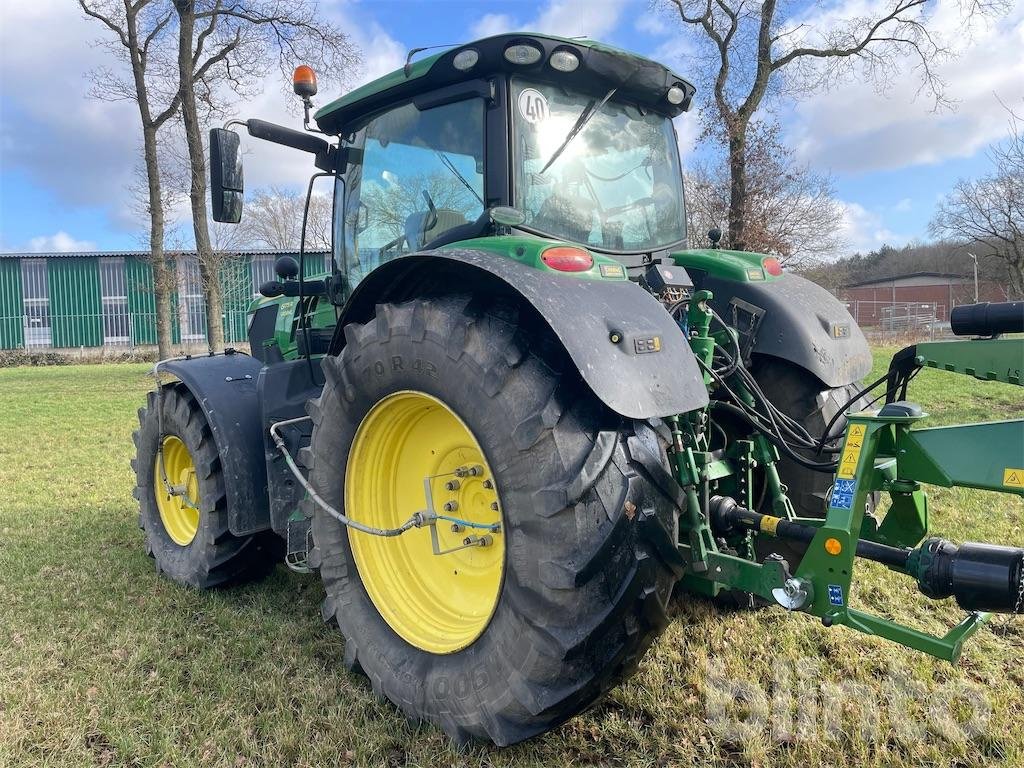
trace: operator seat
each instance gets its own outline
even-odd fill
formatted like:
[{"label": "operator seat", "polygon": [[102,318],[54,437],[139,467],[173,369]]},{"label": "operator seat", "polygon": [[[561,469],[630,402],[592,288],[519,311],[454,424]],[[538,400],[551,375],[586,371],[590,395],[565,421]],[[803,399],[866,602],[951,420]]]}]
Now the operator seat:
[{"label": "operator seat", "polygon": [[410,251],[418,250],[449,230],[469,223],[465,216],[461,213],[452,209],[442,208],[436,210],[436,220],[430,228],[424,232],[423,227],[425,221],[433,217],[429,211],[417,211],[408,216],[405,223],[405,236]]}]

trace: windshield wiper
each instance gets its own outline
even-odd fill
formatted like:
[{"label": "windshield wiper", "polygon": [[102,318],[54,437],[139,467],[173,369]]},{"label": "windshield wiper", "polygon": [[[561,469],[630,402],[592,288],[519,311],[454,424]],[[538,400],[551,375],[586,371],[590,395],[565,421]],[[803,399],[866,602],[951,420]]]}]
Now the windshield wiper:
[{"label": "windshield wiper", "polygon": [[543,174],[559,157],[571,142],[583,129],[589,121],[608,101],[617,92],[618,86],[610,90],[599,102],[595,99],[590,100],[579,116],[561,144],[538,173]]},{"label": "windshield wiper", "polygon": [[445,166],[475,197],[485,207],[484,202],[481,196],[464,176],[460,173],[451,160],[446,154],[438,150],[434,150],[437,156]]}]

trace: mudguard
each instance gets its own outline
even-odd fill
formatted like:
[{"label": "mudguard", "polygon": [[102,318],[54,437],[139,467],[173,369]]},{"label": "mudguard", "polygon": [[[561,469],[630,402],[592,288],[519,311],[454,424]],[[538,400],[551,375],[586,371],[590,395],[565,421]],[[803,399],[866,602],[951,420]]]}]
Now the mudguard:
[{"label": "mudguard", "polygon": [[478,250],[446,249],[407,255],[382,264],[361,281],[352,295],[337,326],[331,350],[336,355],[344,345],[343,325],[352,321],[365,322],[371,315],[375,304],[389,300],[403,300],[416,296],[416,286],[443,273],[447,284],[480,290],[498,281],[535,308],[554,333],[596,397],[616,413],[631,418],[644,419],[684,413],[707,405],[708,393],[685,336],[664,307],[641,287],[624,280],[581,279],[527,267],[511,258]]},{"label": "mudguard", "polygon": [[237,536],[249,535],[270,528],[270,520],[266,467],[257,381],[263,363],[241,352],[170,361],[160,365],[160,371],[173,375],[195,396],[202,408],[214,438],[222,464],[229,515],[230,532]]},{"label": "mudguard", "polygon": [[751,352],[780,358],[808,370],[829,387],[837,387],[860,381],[872,368],[872,356],[865,337],[843,304],[829,292],[805,278],[787,273],[772,281],[737,282],[708,274],[694,273],[696,287],[714,292],[712,306],[726,322],[739,330],[746,355]]}]

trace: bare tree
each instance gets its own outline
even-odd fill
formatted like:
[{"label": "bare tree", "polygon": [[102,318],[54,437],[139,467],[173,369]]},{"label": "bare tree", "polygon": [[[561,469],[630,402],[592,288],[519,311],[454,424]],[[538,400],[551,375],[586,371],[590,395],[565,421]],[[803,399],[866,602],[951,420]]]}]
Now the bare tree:
[{"label": "bare tree", "polygon": [[979,179],[958,181],[951,192],[939,203],[930,225],[931,234],[970,244],[979,251],[978,256],[998,259],[1005,265],[1010,297],[1024,297],[1024,134],[1019,117],[1010,112],[1011,135],[1007,140],[990,148],[989,155],[994,170]]},{"label": "bare tree", "polygon": [[[300,247],[302,219],[305,203],[305,194],[274,186],[256,192],[252,200],[247,203],[246,216],[239,229],[245,232],[246,239],[255,245],[272,250],[295,251]],[[331,224],[332,204],[328,196],[314,193],[310,201],[306,244],[307,250],[329,250],[331,242]]]},{"label": "bare tree", "polygon": [[223,348],[223,327],[213,319],[222,316],[222,296],[216,254],[211,244],[206,204],[206,165],[202,126],[204,114],[208,119],[224,112],[226,91],[244,95],[259,84],[270,66],[276,66],[287,80],[295,63],[307,63],[339,79],[359,58],[347,35],[334,25],[317,17],[317,3],[308,0],[172,0],[178,20],[177,70],[179,95],[189,161],[189,192],[196,248],[203,280],[208,317],[208,342],[212,351]]},{"label": "bare tree", "polygon": [[[953,56],[951,50],[929,27],[929,0],[890,0],[876,4],[879,11],[822,26],[798,17],[781,18],[778,0],[660,0],[686,28],[694,32],[699,43],[705,81],[713,96],[715,121],[725,133],[730,179],[728,217],[728,241],[732,248],[745,249],[749,246],[748,142],[751,122],[768,97],[783,93],[796,98],[837,84],[854,73],[865,76],[883,87],[907,67],[914,70],[923,91],[933,98],[937,108],[947,104],[943,83],[935,65]],[[980,12],[995,12],[1008,6],[1004,0],[964,0],[962,7],[966,18]]]},{"label": "bare tree", "polygon": [[[747,153],[747,192],[746,215],[747,247],[754,251],[773,254],[792,267],[800,267],[835,254],[843,242],[839,232],[842,221],[842,210],[835,198],[830,177],[812,172],[808,166],[796,162],[791,151],[782,144],[777,123],[762,123],[753,124],[749,130]],[[721,226],[728,218],[730,198],[730,179],[728,163],[695,166],[687,175],[687,215],[691,247],[705,247],[707,229]]]},{"label": "bare tree", "polygon": [[173,64],[165,54],[173,12],[157,0],[77,0],[87,17],[97,20],[113,35],[113,39],[102,39],[99,44],[111,51],[117,59],[129,65],[131,74],[128,78],[111,68],[103,67],[88,73],[92,82],[91,97],[107,101],[134,101],[138,106],[143,136],[143,156],[145,183],[144,206],[150,221],[148,243],[154,280],[158,353],[161,359],[172,356],[170,296],[175,281],[166,264],[164,244],[168,202],[161,168],[159,132],[180,108],[180,97],[176,89],[166,88],[167,76]]}]

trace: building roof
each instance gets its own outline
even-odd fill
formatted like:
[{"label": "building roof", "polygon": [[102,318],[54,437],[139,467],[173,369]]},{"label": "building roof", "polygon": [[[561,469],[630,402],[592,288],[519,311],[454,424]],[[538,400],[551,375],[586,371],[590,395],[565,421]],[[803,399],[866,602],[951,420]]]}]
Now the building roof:
[{"label": "building roof", "polygon": [[887,284],[902,280],[925,277],[930,277],[948,280],[949,279],[966,279],[966,275],[960,274],[922,271],[889,276],[881,278],[875,278],[868,280],[847,283],[842,287],[849,288],[862,287],[883,284]]},{"label": "building roof", "polygon": [[[0,252],[0,259],[70,258],[131,257],[145,259],[150,257],[151,252],[147,250],[113,250],[111,251],[77,251],[55,252]],[[299,256],[299,252],[295,250],[251,249],[233,250],[229,252],[236,256],[285,255]],[[165,255],[170,256],[183,255],[195,257],[195,250],[165,249]],[[305,252],[309,255],[319,255],[326,251],[312,250]]]}]

